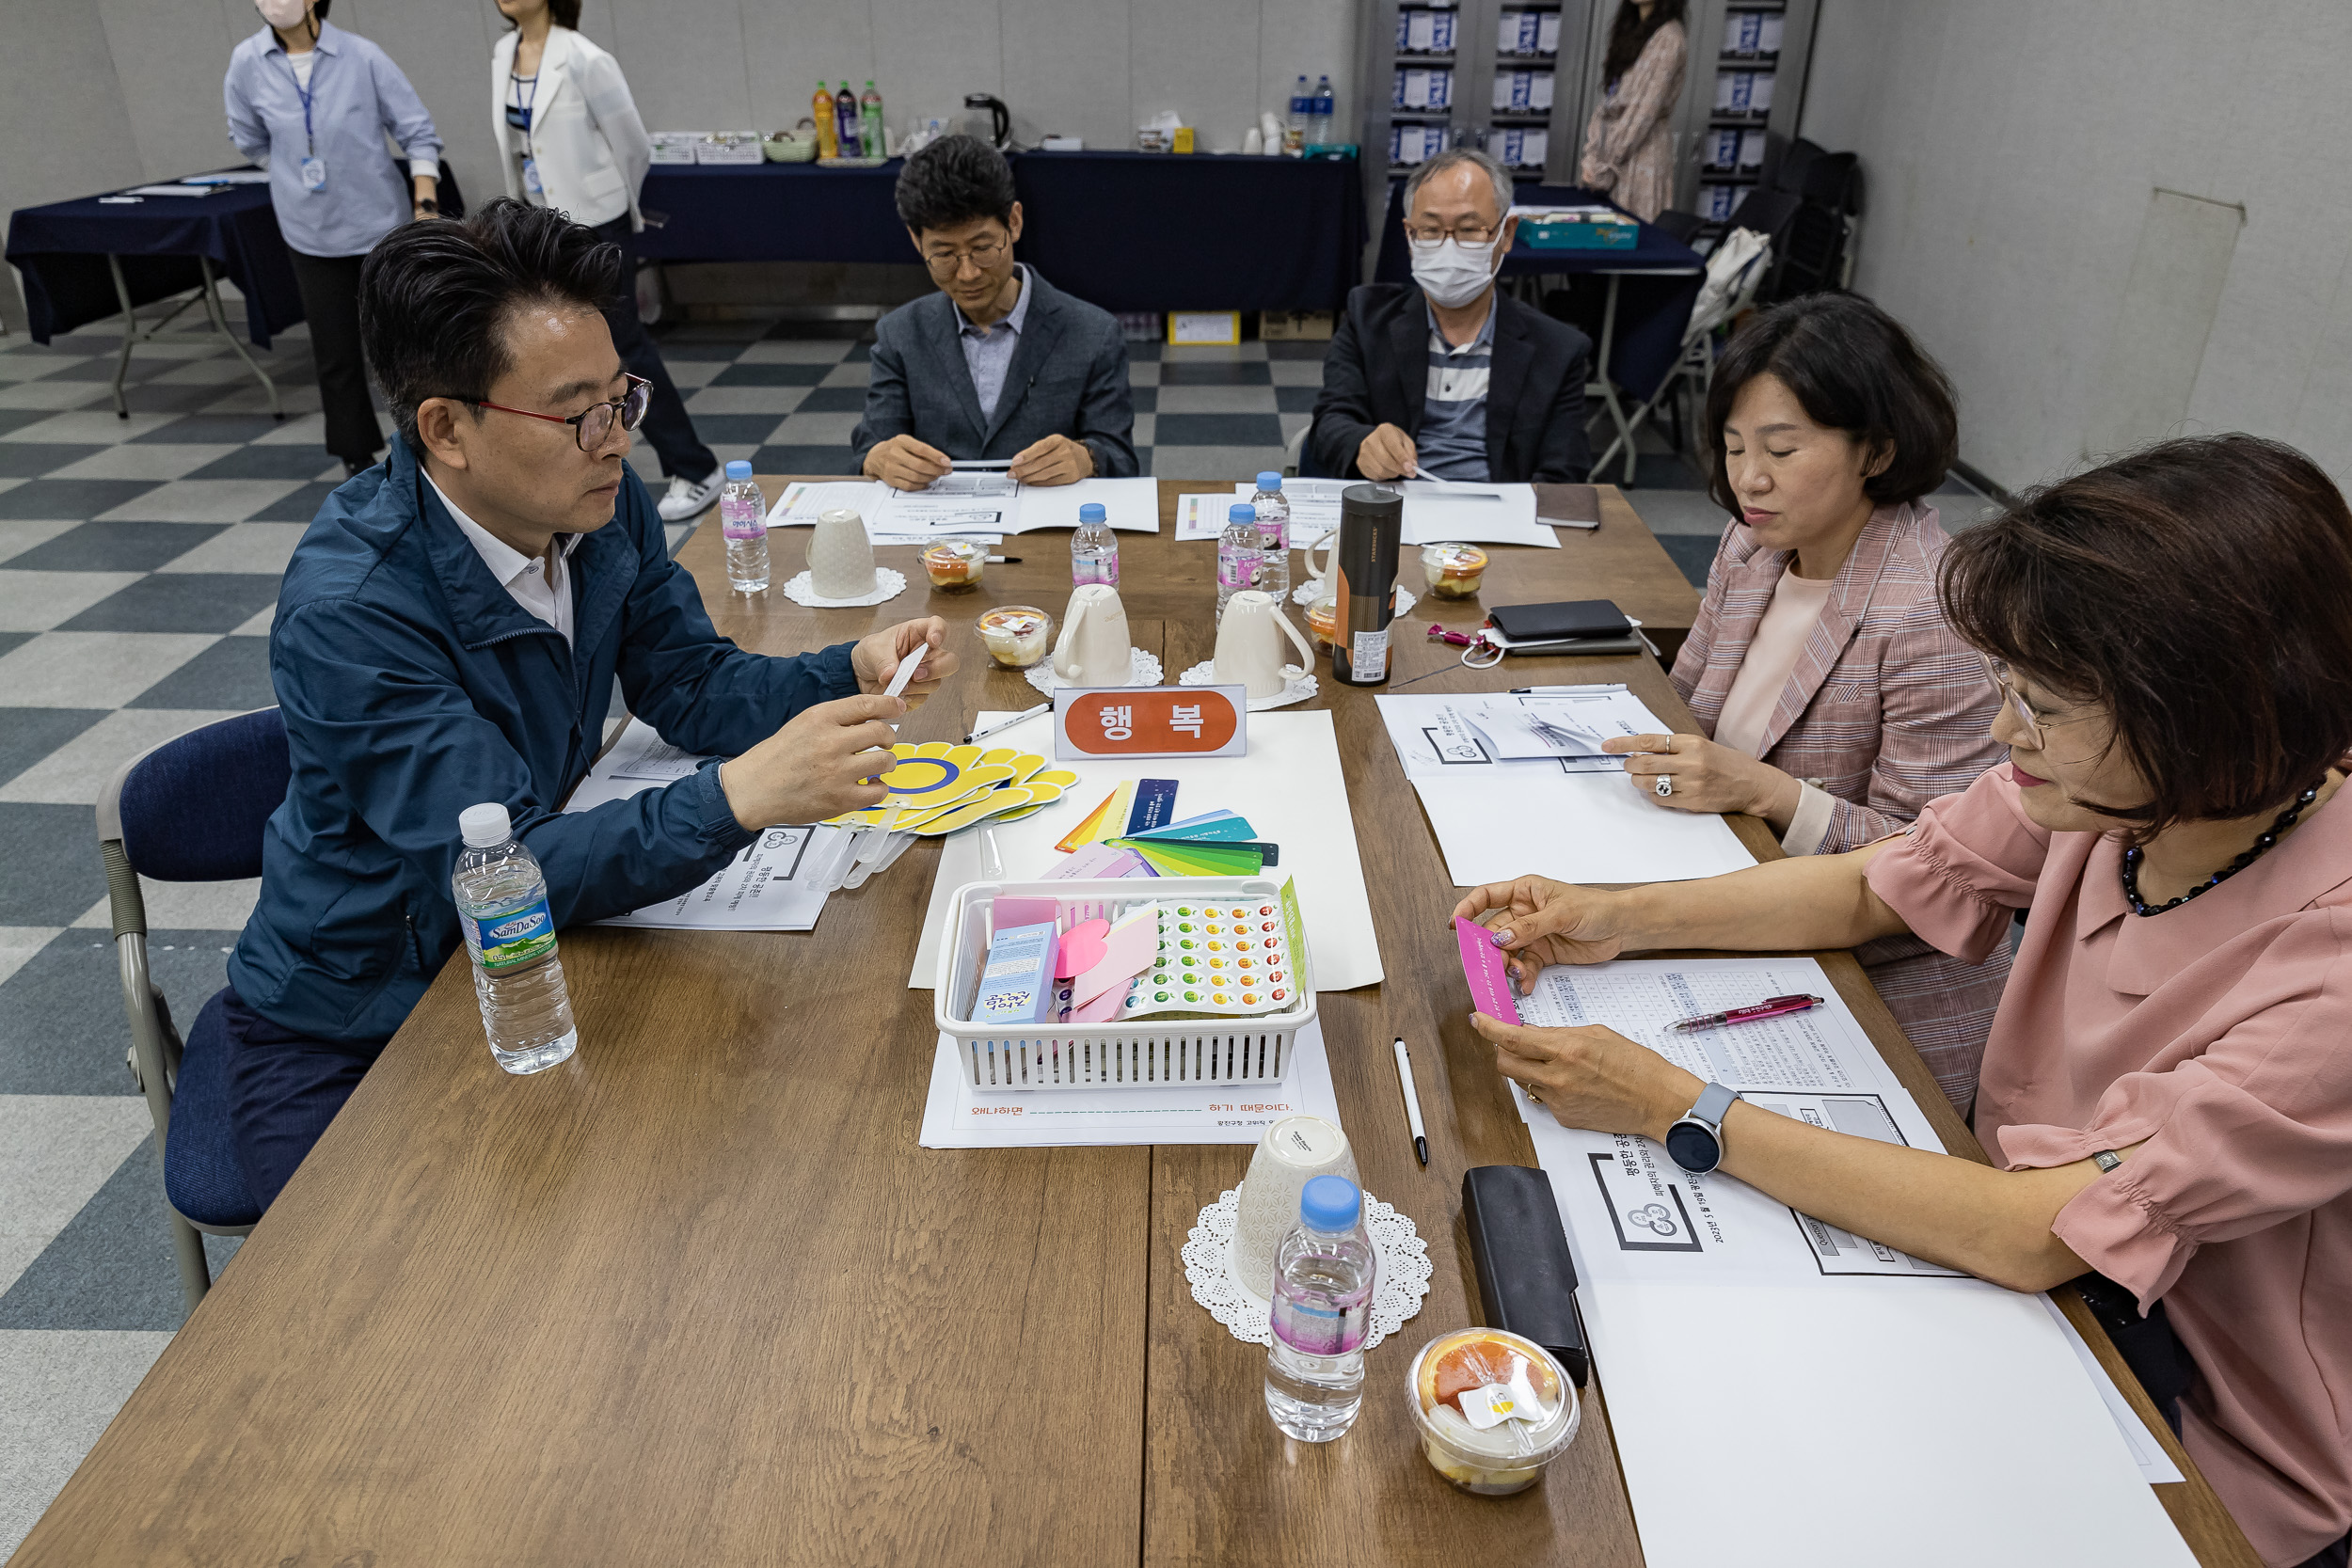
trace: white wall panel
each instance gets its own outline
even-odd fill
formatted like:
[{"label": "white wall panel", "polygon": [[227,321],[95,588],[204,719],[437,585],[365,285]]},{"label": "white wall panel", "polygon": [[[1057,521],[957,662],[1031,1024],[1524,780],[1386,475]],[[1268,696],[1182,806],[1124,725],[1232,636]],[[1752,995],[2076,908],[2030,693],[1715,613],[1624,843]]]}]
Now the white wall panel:
[{"label": "white wall panel", "polygon": [[1170,109],[1200,133],[1208,150],[1238,150],[1247,126],[1255,120],[1260,107],[1258,45],[1261,0],[1190,0],[1173,5],[1166,0],[1135,0],[1130,8],[1132,106],[1137,124]]},{"label": "white wall panel", "polygon": [[262,24],[248,3],[235,31],[217,5],[160,5],[151,0],[98,0],[96,10],[103,25],[122,94],[123,110],[148,180],[171,179],[242,162],[227,135],[221,87],[230,51],[238,40]]},{"label": "white wall panel", "polygon": [[[742,0],[743,63],[748,75],[754,126],[763,131],[790,128],[811,114],[813,94],[820,77],[834,90],[846,77],[859,92],[866,78],[877,76],[872,16],[867,3],[776,5],[773,0]],[[704,129],[702,120],[647,119],[650,128]],[[881,79],[887,115],[903,127],[904,117],[890,100],[891,83]],[[662,37],[637,43],[636,48],[675,49],[675,40]],[[622,56],[626,68],[634,55]]]},{"label": "white wall panel", "polygon": [[[797,24],[793,20],[803,10],[818,21],[834,13],[817,6],[785,8],[756,0],[611,0],[614,53],[648,129],[710,131],[776,128],[760,122],[755,108],[771,117],[795,99],[806,103],[814,83],[786,94],[772,71],[755,78],[754,55],[747,45],[755,25],[767,29],[758,36],[768,40]],[[755,103],[750,87],[755,78],[776,89],[775,100]],[[764,66],[774,55],[764,48],[757,62]]]},{"label": "white wall panel", "polygon": [[[1129,67],[1131,41],[1130,6],[1103,0],[1001,0],[1003,97],[1013,113],[1016,137],[1029,146],[1045,134],[1079,135],[1089,149],[1120,150],[1130,146],[1136,119],[1132,110]],[[893,124],[903,128],[906,120],[893,109]]]},{"label": "white wall panel", "polygon": [[1862,153],[1867,202],[1856,284],[1907,322],[1952,373],[1963,398],[1963,455],[2006,486],[2031,484],[2076,467],[2093,435],[2107,345],[2125,322],[2124,293],[2153,191],[2159,187],[2247,209],[2182,423],[2188,431],[2245,429],[2299,441],[2342,482],[2352,483],[2352,421],[2342,413],[2352,335],[2343,280],[2352,247],[2352,164],[2335,155],[2330,127],[2352,51],[2352,9],[2333,0],[2257,0],[2224,8],[2188,0],[2077,0],[2060,7],[2022,0],[1823,0],[1807,92],[1805,135],[1825,146]]}]

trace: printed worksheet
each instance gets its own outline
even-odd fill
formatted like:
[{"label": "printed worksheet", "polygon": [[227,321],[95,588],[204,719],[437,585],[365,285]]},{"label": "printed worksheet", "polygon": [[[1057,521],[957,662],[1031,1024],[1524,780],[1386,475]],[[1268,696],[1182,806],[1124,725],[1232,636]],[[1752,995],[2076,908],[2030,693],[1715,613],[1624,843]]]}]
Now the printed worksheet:
[{"label": "printed worksheet", "polygon": [[[804,931],[816,926],[828,894],[810,887],[811,873],[826,863],[825,849],[841,836],[841,830],[821,826],[781,826],[766,830],[734,860],[699,885],[674,898],[599,922],[605,925],[664,928]],[[683,752],[663,739],[641,719],[633,718],[564,805],[567,813],[584,811],[689,777],[708,759]]]},{"label": "printed worksheet", "polygon": [[[1727,1084],[1758,1107],[1840,1132],[1939,1151],[1943,1147],[1915,1102],[1896,1080],[1816,962],[1809,958],[1629,960],[1589,967],[1548,966],[1519,1006],[1522,1022],[1538,1026],[1604,1025],[1657,1051],[1701,1079]],[[1758,1282],[1838,1276],[1965,1277],[1954,1272],[1804,1214],[1727,1176],[1688,1174],[1648,1137],[1565,1130],[1514,1085],[1514,1093],[1559,1201],[1582,1278]],[[1751,1022],[1677,1031],[1676,1022],[1792,994],[1820,995],[1822,1006]]]}]

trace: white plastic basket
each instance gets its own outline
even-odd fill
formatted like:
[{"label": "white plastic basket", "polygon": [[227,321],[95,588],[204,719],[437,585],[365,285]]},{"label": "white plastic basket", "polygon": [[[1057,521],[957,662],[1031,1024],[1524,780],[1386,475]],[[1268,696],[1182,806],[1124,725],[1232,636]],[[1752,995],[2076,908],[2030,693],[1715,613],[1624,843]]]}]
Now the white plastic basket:
[{"label": "white plastic basket", "polygon": [[992,933],[991,909],[997,895],[1049,897],[1081,906],[1082,917],[1112,917],[1120,906],[1182,897],[1213,903],[1233,898],[1264,898],[1279,894],[1281,879],[1262,877],[968,883],[956,889],[946,911],[934,990],[936,1027],[955,1041],[968,1082],[980,1090],[1163,1088],[1182,1085],[1273,1085],[1286,1076],[1296,1034],[1317,1017],[1311,957],[1303,939],[1291,954],[1296,984],[1292,1006],[1281,1012],[1248,1017],[1147,1020],[1085,1024],[984,1023],[968,1021]]}]

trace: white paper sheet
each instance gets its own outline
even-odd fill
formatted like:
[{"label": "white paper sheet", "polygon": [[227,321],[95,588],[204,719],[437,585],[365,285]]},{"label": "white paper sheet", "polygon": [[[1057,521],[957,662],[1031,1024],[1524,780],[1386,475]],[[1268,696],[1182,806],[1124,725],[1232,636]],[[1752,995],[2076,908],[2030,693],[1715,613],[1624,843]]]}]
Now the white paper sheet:
[{"label": "white paper sheet", "polygon": [[[826,860],[825,850],[839,835],[838,829],[791,826],[768,828],[734,860],[704,882],[679,895],[596,924],[662,928],[801,931],[814,928],[828,895],[810,889],[804,878]],[[670,745],[641,719],[634,718],[564,804],[565,813],[580,812],[668,784],[691,774],[703,760]]]},{"label": "white paper sheet", "polygon": [[[2135,1564],[2189,1560],[2144,1481],[2145,1464],[2042,1302],[1826,1227],[1729,1176],[1691,1177],[1646,1138],[1570,1131],[1513,1090],[1560,1207],[1580,1277],[1579,1299],[1600,1373],[1647,1563],[1855,1564],[2068,1560],[2084,1552]],[[1521,1015],[1534,1024],[1607,1024],[1769,1109],[1849,1132],[1940,1151],[1940,1139],[1812,958],[1634,960],[1544,971]],[[1679,1017],[1797,991],[1824,996],[1824,1006],[1756,1023],[1675,1034],[1664,1027]],[[1692,1484],[1690,1448],[1696,1429],[1711,1452],[1738,1456]],[[1954,1497],[2000,1498],[1999,1508],[1953,1508]],[[1823,1477],[1836,1477],[1835,1500],[1818,1498]],[[1952,1398],[1957,1364],[1965,1396]]]},{"label": "white paper sheet", "polygon": [[1319,1021],[1301,1032],[1295,1044],[1291,1070],[1279,1085],[1057,1091],[977,1091],[967,1083],[949,1037],[940,1037],[919,1136],[922,1148],[989,1148],[1214,1144],[1257,1144],[1272,1121],[1296,1113],[1314,1115],[1340,1125],[1339,1112]]},{"label": "white paper sheet", "polygon": [[[1121,781],[1145,778],[1178,780],[1177,813],[1185,816],[1226,807],[1247,817],[1261,838],[1281,846],[1280,863],[1266,874],[1295,879],[1318,990],[1343,990],[1378,982],[1384,977],[1330,714],[1319,711],[1251,713],[1248,721],[1249,752],[1244,757],[1091,760],[1073,765],[1080,779],[1060,803],[1031,817],[994,827],[1007,880],[1035,880],[1063,858],[1055,846]],[[945,838],[909,987],[929,990],[935,982],[939,936],[948,900],[958,886],[981,879],[979,833],[959,833]],[[1053,716],[1046,714],[991,735],[987,742],[1051,753]],[[976,724],[983,729],[1010,714],[984,710]]]},{"label": "white paper sheet", "polygon": [[[1720,816],[1672,811],[1630,784],[1620,763],[1581,757],[1498,761],[1460,721],[1464,696],[1405,696],[1375,698],[1405,770],[1419,795],[1456,886],[1474,886],[1534,873],[1574,882],[1635,882],[1691,879],[1740,869],[1755,862]],[[1621,687],[1551,688],[1526,699],[1532,704],[1572,703],[1587,724],[1619,733],[1656,733],[1666,726]],[[1510,693],[1487,693],[1485,700],[1509,700]]]},{"label": "white paper sheet", "polygon": [[1216,541],[1228,524],[1230,508],[1234,497],[1224,493],[1195,493],[1179,496],[1174,537],[1178,542]]},{"label": "white paper sheet", "polygon": [[1560,547],[1552,529],[1538,522],[1534,485],[1527,483],[1486,484],[1442,483],[1408,480],[1398,486],[1404,494],[1403,544],[1409,547],[1448,541]]},{"label": "white paper sheet", "polygon": [[787,484],[764,519],[770,529],[790,526],[813,526],[824,511],[845,508],[858,512],[866,524],[869,535],[874,534],[877,515],[891,493],[880,481],[801,481]]},{"label": "white paper sheet", "polygon": [[2143,1480],[2152,1484],[2183,1482],[2185,1478],[2153,1433],[2134,1410],[2076,1328],[2046,1292],[2040,1299],[2060,1329],[2108,1411]]},{"label": "white paper sheet", "polygon": [[1597,1367],[1608,1393],[1610,1422],[1648,1568],[1979,1568],[1980,1564],[2130,1563],[2136,1568],[2185,1568],[2195,1560],[2132,1461],[2093,1389],[2037,1300],[1973,1281],[1857,1281],[1809,1291],[1736,1283],[1704,1289],[1631,1282],[1579,1293]]}]

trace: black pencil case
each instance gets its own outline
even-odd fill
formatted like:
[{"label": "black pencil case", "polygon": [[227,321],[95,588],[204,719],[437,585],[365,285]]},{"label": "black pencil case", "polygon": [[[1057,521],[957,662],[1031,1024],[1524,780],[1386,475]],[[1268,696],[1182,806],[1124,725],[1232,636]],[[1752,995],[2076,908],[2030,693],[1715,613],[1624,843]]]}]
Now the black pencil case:
[{"label": "black pencil case", "polygon": [[1464,1214],[1487,1325],[1518,1334],[1553,1354],[1580,1387],[1586,1384],[1589,1364],[1585,1338],[1574,1298],[1577,1276],[1549,1180],[1540,1169],[1511,1165],[1489,1165],[1467,1169],[1462,1185]]}]

